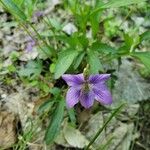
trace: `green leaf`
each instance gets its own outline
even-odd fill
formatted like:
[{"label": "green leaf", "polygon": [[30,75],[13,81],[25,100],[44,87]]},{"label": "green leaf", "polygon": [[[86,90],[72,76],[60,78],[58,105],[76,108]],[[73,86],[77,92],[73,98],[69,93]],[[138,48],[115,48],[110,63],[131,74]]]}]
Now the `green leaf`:
[{"label": "green leaf", "polygon": [[79,54],[74,61],[73,67],[75,68],[73,69],[77,69],[81,63],[85,55],[85,52],[80,52]]},{"label": "green leaf", "polygon": [[124,34],[124,38],[126,47],[128,49],[130,49],[133,43],[133,39],[134,40],[131,36],[128,35],[130,34]]},{"label": "green leaf", "polygon": [[55,87],[54,87],[52,88],[51,88],[49,92],[55,96],[56,97],[60,95],[61,90],[59,88]]},{"label": "green leaf", "polygon": [[116,49],[104,43],[96,42],[94,42],[91,47],[92,50],[97,51],[100,53],[104,53],[106,54],[113,53],[111,54],[116,53]]},{"label": "green leaf", "polygon": [[24,0],[13,0],[15,4],[21,6],[23,4]]},{"label": "green leaf", "polygon": [[95,37],[99,30],[99,23],[101,12],[97,12],[93,13],[90,17],[90,21],[92,32],[93,37]]},{"label": "green leaf", "polygon": [[94,10],[91,14],[92,16],[92,14],[101,10],[104,9],[118,7],[127,6],[133,4],[138,4],[138,3],[146,1],[147,0],[109,0],[108,2],[103,4]]},{"label": "green leaf", "polygon": [[8,8],[8,12],[9,10],[11,14],[12,13],[15,17],[21,21],[26,21],[27,18],[22,10],[11,0],[0,0],[0,1],[7,10]]},{"label": "green leaf", "polygon": [[98,71],[103,71],[103,68],[99,58],[95,53],[95,51],[93,51],[89,50],[88,53],[88,60],[90,67],[90,73],[92,74],[96,74],[100,72]]},{"label": "green leaf", "polygon": [[69,45],[70,47],[74,47],[75,48],[77,44],[77,42],[78,42],[76,37],[72,36],[69,37],[65,35],[56,35],[55,37],[56,39],[62,41],[60,42],[64,42],[64,43]]},{"label": "green leaf", "polygon": [[73,61],[76,57],[78,54],[78,52],[74,50],[66,50],[62,52],[61,52],[57,62],[56,61],[55,75],[55,79],[58,79],[61,75],[65,73],[65,71],[69,68]]},{"label": "green leaf", "polygon": [[75,112],[74,108],[70,108],[72,109],[68,109],[68,113],[69,117],[70,120],[72,125],[75,126],[76,124],[76,119]]},{"label": "green leaf", "polygon": [[45,54],[49,57],[51,57],[54,53],[55,55],[55,49],[49,46],[44,45],[43,44],[42,49],[44,51],[44,55]]},{"label": "green leaf", "polygon": [[55,110],[51,120],[48,127],[46,132],[45,137],[46,144],[48,144],[52,143],[54,139],[55,139],[59,132],[60,128],[64,113],[64,105],[65,107],[64,102],[64,100],[61,100],[58,104]]},{"label": "green leaf", "polygon": [[23,67],[24,68],[20,68],[22,69],[18,71],[19,75],[22,76],[27,77],[34,78],[39,76],[42,70],[42,62],[40,61],[29,61],[25,68]]},{"label": "green leaf", "polygon": [[147,31],[140,35],[140,37],[141,41],[146,40],[150,40],[150,30]]},{"label": "green leaf", "polygon": [[42,103],[38,109],[38,113],[40,113],[40,114],[44,112],[49,111],[52,106],[53,106],[54,102],[55,101],[51,101],[49,98],[46,102]]},{"label": "green leaf", "polygon": [[35,1],[31,0],[25,0],[24,3],[25,6],[24,6],[26,9],[25,8],[26,12],[26,13],[29,18],[32,17],[34,9],[34,5]]},{"label": "green leaf", "polygon": [[129,55],[130,53],[130,49],[129,48],[125,46],[122,46],[118,48],[117,55],[120,56]]},{"label": "green leaf", "polygon": [[[88,39],[83,35],[77,37],[78,41],[78,43],[80,43],[82,45],[83,49],[88,47],[88,43],[89,43]],[[76,44],[77,44],[77,43],[76,42]]]},{"label": "green leaf", "polygon": [[51,18],[48,20],[52,26],[53,27],[57,30],[59,30],[57,31],[61,30],[62,26],[63,25],[59,23],[56,19]]},{"label": "green leaf", "polygon": [[140,43],[140,39],[139,35],[130,36],[129,34],[124,34],[124,37],[126,49],[130,50],[131,51],[135,50],[135,47]]},{"label": "green leaf", "polygon": [[145,65],[145,66],[150,72],[150,52],[135,52],[130,55],[137,58]]},{"label": "green leaf", "polygon": [[79,2],[75,0],[67,0],[66,2],[66,6],[70,8],[69,9],[73,12],[74,16],[77,12],[78,14],[79,8]]}]

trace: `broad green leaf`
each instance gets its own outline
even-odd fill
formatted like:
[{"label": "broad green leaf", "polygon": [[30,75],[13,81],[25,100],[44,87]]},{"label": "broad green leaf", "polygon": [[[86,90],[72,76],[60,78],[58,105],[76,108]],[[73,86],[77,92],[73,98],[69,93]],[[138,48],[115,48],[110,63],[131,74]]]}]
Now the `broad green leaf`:
[{"label": "broad green leaf", "polygon": [[92,50],[97,51],[100,53],[104,53],[106,54],[113,53],[111,54],[116,53],[116,49],[104,43],[96,42],[94,42],[91,47]]},{"label": "broad green leaf", "polygon": [[9,9],[7,10],[11,12],[9,13],[11,13],[17,18],[21,21],[26,21],[27,18],[22,10],[11,0],[0,0],[0,1],[6,9]]},{"label": "broad green leaf", "polygon": [[94,10],[91,14],[92,14],[101,10],[104,9],[118,7],[127,6],[133,4],[138,4],[138,3],[146,1],[147,0],[109,0],[108,2],[103,4]]},{"label": "broad green leaf", "polygon": [[135,52],[130,55],[137,58],[145,65],[145,66],[150,72],[150,52]]},{"label": "broad green leaf", "polygon": [[55,79],[58,79],[61,75],[65,73],[65,71],[69,68],[73,61],[76,57],[78,54],[78,52],[74,50],[66,50],[62,52],[61,52],[57,62],[56,61],[55,75]]},{"label": "broad green leaf", "polygon": [[85,55],[85,52],[83,52],[79,53],[79,54],[74,61],[74,66],[73,64],[74,69],[77,69],[81,63]]},{"label": "broad green leaf", "polygon": [[96,74],[100,72],[98,71],[103,71],[103,67],[98,56],[96,55],[95,51],[90,51],[92,50],[88,51],[88,62],[90,66],[90,73],[92,74]]},{"label": "broad green leaf", "polygon": [[150,30],[147,31],[142,34],[141,33],[140,39],[141,37],[141,41],[146,40],[150,40]]},{"label": "broad green leaf", "polygon": [[65,107],[64,102],[64,100],[61,100],[58,104],[55,110],[51,120],[48,127],[46,132],[45,137],[46,144],[48,144],[52,143],[54,139],[55,139],[59,132],[60,128],[64,113],[64,105]]}]

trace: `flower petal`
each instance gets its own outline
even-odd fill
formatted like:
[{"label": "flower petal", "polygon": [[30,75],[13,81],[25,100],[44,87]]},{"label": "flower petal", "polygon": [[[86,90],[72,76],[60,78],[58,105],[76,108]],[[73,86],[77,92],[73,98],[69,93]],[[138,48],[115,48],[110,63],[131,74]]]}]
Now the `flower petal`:
[{"label": "flower petal", "polygon": [[101,103],[104,104],[108,105],[112,104],[112,96],[110,92],[106,86],[105,84],[100,84],[102,85],[99,84],[98,86],[94,86],[92,89],[95,95],[95,99]]},{"label": "flower petal", "polygon": [[96,84],[103,83],[107,80],[109,79],[110,75],[111,74],[98,74],[96,75],[90,75],[89,79],[89,83],[92,84]]},{"label": "flower petal", "polygon": [[92,106],[94,102],[94,93],[91,91],[84,93],[84,90],[81,94],[80,98],[80,102],[83,107],[88,108]]},{"label": "flower petal", "polygon": [[67,91],[66,100],[67,106],[68,108],[72,108],[73,106],[79,102],[79,99],[81,91],[80,88],[76,88],[72,87]]},{"label": "flower petal", "polygon": [[63,75],[62,76],[63,80],[65,80],[68,85],[71,86],[78,86],[83,84],[84,83],[84,79],[83,74],[72,75],[70,74],[65,74]]}]

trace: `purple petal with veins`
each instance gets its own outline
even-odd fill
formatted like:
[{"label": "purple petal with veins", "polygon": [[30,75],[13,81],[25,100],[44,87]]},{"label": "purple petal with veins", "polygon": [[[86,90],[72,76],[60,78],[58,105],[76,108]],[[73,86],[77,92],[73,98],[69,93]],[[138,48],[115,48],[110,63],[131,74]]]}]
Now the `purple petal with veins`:
[{"label": "purple petal with veins", "polygon": [[101,84],[102,85],[99,84],[98,86],[94,86],[92,89],[95,95],[95,99],[101,103],[107,105],[113,104],[112,103],[112,97],[110,92],[106,86],[107,85]]},{"label": "purple petal with veins", "polygon": [[94,95],[93,91],[86,92],[82,91],[82,93],[80,97],[80,102],[83,107],[88,108],[89,108],[93,105],[94,101]]},{"label": "purple petal with veins", "polygon": [[84,79],[83,74],[72,75],[68,74],[64,74],[62,77],[66,82],[69,86],[79,86],[83,84],[84,83]]},{"label": "purple petal with veins", "polygon": [[90,85],[91,84],[95,84],[102,83],[103,81],[103,83],[110,78],[110,74],[98,74],[96,75],[90,75],[89,80]]},{"label": "purple petal with veins", "polygon": [[66,100],[67,106],[68,108],[72,108],[73,106],[79,102],[80,92],[81,94],[81,89],[80,88],[76,88],[72,87],[67,91]]}]

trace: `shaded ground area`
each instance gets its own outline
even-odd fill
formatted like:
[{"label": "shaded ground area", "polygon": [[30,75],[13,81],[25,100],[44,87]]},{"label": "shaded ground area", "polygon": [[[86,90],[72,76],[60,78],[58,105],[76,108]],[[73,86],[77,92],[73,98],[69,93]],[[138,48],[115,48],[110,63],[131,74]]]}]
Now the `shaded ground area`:
[{"label": "shaded ground area", "polygon": [[139,131],[140,135],[138,139],[136,140],[134,144],[136,144],[133,147],[134,150],[139,149],[137,150],[144,149],[142,150],[146,149],[146,150],[150,148],[150,130],[149,125],[150,127],[150,122],[148,118],[150,118],[150,106],[149,101],[145,102],[142,102],[140,105],[139,111],[137,117],[138,117],[135,123],[138,131]]}]

